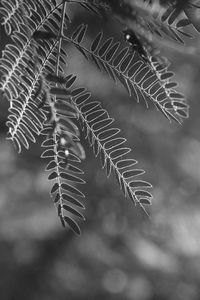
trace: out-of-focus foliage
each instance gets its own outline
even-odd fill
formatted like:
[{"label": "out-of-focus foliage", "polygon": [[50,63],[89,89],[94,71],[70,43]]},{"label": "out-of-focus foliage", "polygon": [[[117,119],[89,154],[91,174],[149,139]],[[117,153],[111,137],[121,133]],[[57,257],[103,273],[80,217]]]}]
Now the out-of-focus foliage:
[{"label": "out-of-focus foliage", "polygon": [[[72,66],[79,73],[80,83],[88,86],[97,96],[103,98],[105,107],[111,110],[138,159],[143,162],[142,167],[148,171],[149,179],[154,185],[154,204],[152,208],[150,221],[139,209],[133,208],[118,191],[117,185],[113,177],[108,182],[103,171],[98,169],[99,161],[94,159],[90,149],[87,149],[87,164],[86,179],[89,184],[84,191],[88,197],[85,203],[87,221],[83,227],[82,237],[78,238],[68,231],[62,230],[48,197],[49,184],[43,171],[44,166],[39,158],[41,151],[37,145],[33,146],[28,153],[24,152],[18,156],[5,138],[5,127],[1,126],[0,181],[0,300],[39,300],[84,300],[89,299],[122,300],[151,300],[155,299],[172,300],[198,300],[200,291],[200,241],[199,237],[200,225],[200,155],[199,84],[200,68],[198,56],[189,54],[181,48],[174,50],[163,46],[163,50],[173,63],[172,67],[176,74],[176,79],[179,83],[179,90],[187,96],[191,108],[190,117],[182,126],[170,124],[153,109],[147,111],[143,106],[139,106],[129,99],[122,88],[118,88],[110,81],[85,62],[79,54],[71,54]],[[7,105],[5,102],[1,112],[1,125],[5,121]],[[111,23],[106,23],[104,29],[118,32],[118,26],[111,28]],[[200,48],[199,38],[187,44]],[[94,27],[96,19],[83,14]]]}]

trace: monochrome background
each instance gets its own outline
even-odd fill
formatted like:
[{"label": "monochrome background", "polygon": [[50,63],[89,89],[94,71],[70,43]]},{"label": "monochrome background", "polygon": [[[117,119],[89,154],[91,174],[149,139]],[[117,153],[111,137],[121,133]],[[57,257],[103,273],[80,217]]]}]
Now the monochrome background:
[{"label": "monochrome background", "polygon": [[[200,119],[200,61],[198,53],[192,55],[182,47],[175,47],[173,43],[164,41],[159,45],[163,54],[167,56],[172,63],[170,69],[176,73],[175,78],[179,84],[179,91],[186,95],[190,108],[190,118],[181,126],[169,122],[153,107],[146,109],[144,104],[137,104],[135,100],[128,97],[123,87],[115,84],[91,64],[87,63],[81,55],[69,46],[69,65],[66,71],[78,74],[79,83],[92,91],[94,98],[101,100],[122,131],[123,136],[127,138],[133,157],[139,161],[139,166],[146,170],[145,178],[154,185],[153,193],[154,197],[149,218],[128,199],[124,198],[113,175],[107,180],[104,171],[84,140],[87,157],[83,164],[87,183],[83,188],[86,195],[84,202],[86,209],[86,222],[81,224],[82,234],[79,238],[69,230],[63,230],[49,195],[50,184],[44,171],[45,161],[40,159],[41,149],[39,144],[31,146],[29,151],[23,151],[19,156],[6,138],[6,120],[8,104],[1,94],[0,125],[0,300],[103,300],[194,300],[199,299],[200,289]],[[74,14],[74,23],[88,22],[92,38],[98,32],[102,21],[80,10]],[[119,25],[114,21],[103,24],[107,38],[113,31],[116,39],[122,39]],[[9,40],[1,26],[0,39],[0,51]],[[196,39],[186,42],[191,47],[200,48],[200,41],[198,35]]]}]

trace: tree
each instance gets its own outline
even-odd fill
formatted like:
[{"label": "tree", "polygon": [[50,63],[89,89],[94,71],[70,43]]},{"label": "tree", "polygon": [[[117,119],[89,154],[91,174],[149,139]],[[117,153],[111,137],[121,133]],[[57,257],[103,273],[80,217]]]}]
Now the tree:
[{"label": "tree", "polygon": [[[177,84],[171,80],[174,74],[168,70],[169,66],[167,59],[160,54],[157,47],[163,39],[171,43],[184,44],[184,39],[192,35],[184,29],[192,25],[199,32],[199,25],[196,13],[200,7],[196,1],[145,1],[138,0],[132,1],[100,0],[67,1],[45,0],[37,2],[33,0],[29,1],[8,0],[2,2],[1,13],[5,30],[13,42],[6,45],[2,55],[0,68],[2,74],[1,89],[9,102],[8,118],[7,125],[9,129],[9,138],[20,153],[23,146],[28,150],[31,142],[39,142],[38,136],[43,136],[42,147],[46,148],[41,157],[48,159],[46,170],[50,171],[49,180],[53,180],[51,194],[63,226],[69,225],[77,234],[81,233],[75,217],[85,219],[79,210],[84,207],[80,200],[85,195],[73,184],[83,184],[83,171],[78,165],[86,157],[80,138],[80,127],[97,157],[100,156],[102,166],[106,169],[107,177],[113,171],[124,194],[141,207],[147,214],[146,205],[151,204],[152,195],[149,191],[152,185],[139,177],[144,174],[144,170],[136,166],[137,162],[130,154],[131,149],[126,146],[126,139],[120,135],[120,131],[114,124],[114,120],[100,102],[93,99],[91,93],[83,87],[74,87],[77,78],[75,74],[68,74],[65,68],[67,57],[68,46],[72,45],[90,62],[116,82],[120,82],[137,102],[144,101],[147,107],[152,104],[170,121],[181,123],[188,117],[188,105],[185,100],[184,95],[176,91]],[[121,25],[122,37],[126,43],[125,47],[119,42],[114,41],[113,37],[105,38],[101,28],[94,38],[90,46],[84,43],[88,32],[87,24],[75,25],[68,10],[68,6],[81,6],[99,17],[104,22],[111,18],[116,19]]]}]

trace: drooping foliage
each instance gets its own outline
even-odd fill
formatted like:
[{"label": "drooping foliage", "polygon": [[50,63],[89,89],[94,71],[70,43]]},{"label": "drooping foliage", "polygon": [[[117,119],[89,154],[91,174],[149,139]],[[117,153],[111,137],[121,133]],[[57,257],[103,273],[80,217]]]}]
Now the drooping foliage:
[{"label": "drooping foliage", "polygon": [[[63,226],[69,225],[77,234],[81,232],[76,218],[85,219],[80,210],[85,208],[81,201],[84,195],[78,186],[85,183],[82,170],[79,165],[85,157],[85,153],[80,138],[81,129],[95,155],[100,157],[102,167],[106,169],[107,177],[113,172],[123,193],[148,214],[146,207],[151,204],[152,196],[149,189],[153,186],[141,177],[145,172],[137,166],[137,161],[132,157],[131,150],[126,144],[126,139],[120,133],[120,129],[116,127],[114,120],[100,102],[93,99],[92,94],[83,87],[77,87],[77,79],[76,74],[69,74],[65,66],[68,59],[68,45],[72,46],[83,55],[88,62],[95,64],[99,71],[103,72],[113,80],[122,84],[130,96],[138,102],[144,101],[147,107],[151,103],[170,121],[181,123],[188,117],[188,105],[183,95],[175,89],[177,85],[172,79],[174,74],[169,69],[169,61],[158,52],[159,40],[168,39],[173,43],[184,44],[185,38],[191,37],[191,31],[187,33],[187,26],[200,31],[198,19],[196,15],[200,7],[198,1],[180,1],[136,0],[132,1],[102,0],[40,0],[2,0],[0,10],[2,25],[12,41],[3,51],[0,61],[1,82],[0,88],[9,102],[8,117],[8,139],[12,141],[19,153],[24,148],[28,149],[32,142],[39,142],[38,137],[43,136],[42,146],[44,150],[42,157],[47,160],[46,169],[49,173],[48,179],[52,181],[51,195]],[[112,37],[108,37],[99,29],[90,46],[86,45],[84,41],[88,31],[87,24],[80,24],[76,27],[70,17],[69,9],[72,5],[80,6],[101,18],[102,22],[110,18],[114,18],[121,23],[121,42],[117,41]]]}]

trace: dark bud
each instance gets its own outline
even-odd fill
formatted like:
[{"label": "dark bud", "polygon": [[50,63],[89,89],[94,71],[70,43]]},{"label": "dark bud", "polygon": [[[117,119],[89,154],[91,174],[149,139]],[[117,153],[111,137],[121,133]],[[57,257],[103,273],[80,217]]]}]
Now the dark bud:
[{"label": "dark bud", "polygon": [[132,50],[136,50],[141,57],[146,61],[149,62],[148,55],[146,49],[145,49],[137,35],[136,35],[132,29],[128,29],[123,31],[124,35],[124,38],[126,42],[128,42],[132,49]]}]

